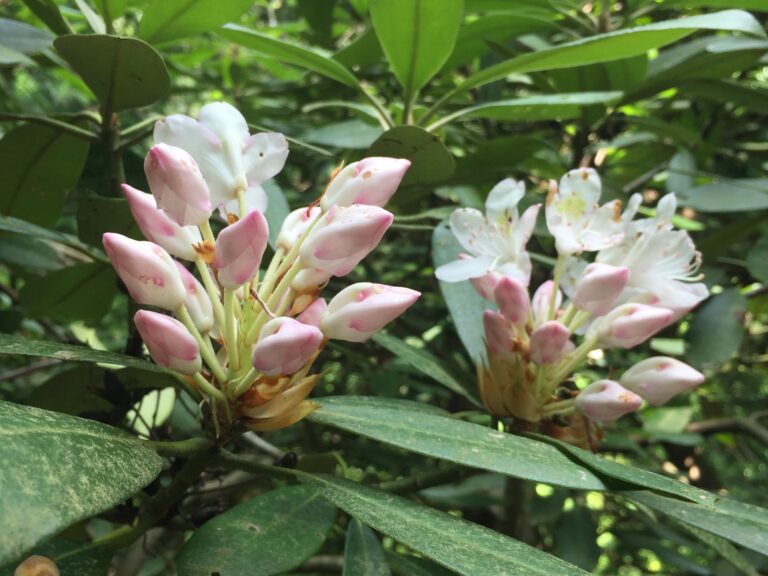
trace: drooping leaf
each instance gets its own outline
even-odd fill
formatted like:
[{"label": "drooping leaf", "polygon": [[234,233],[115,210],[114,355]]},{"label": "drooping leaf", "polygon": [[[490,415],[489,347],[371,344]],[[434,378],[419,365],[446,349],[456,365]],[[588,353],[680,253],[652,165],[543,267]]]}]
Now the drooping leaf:
[{"label": "drooping leaf", "polygon": [[575,506],[561,515],[553,529],[553,533],[555,544],[555,553],[561,558],[590,572],[594,569],[600,556],[601,551],[596,542],[597,535],[595,522],[587,509],[582,506]]},{"label": "drooping leaf", "polygon": [[747,268],[752,276],[765,284],[768,284],[768,234],[764,234],[750,250],[747,255],[746,262]]},{"label": "drooping leaf", "polygon": [[301,474],[299,479],[353,517],[461,575],[472,576],[487,574],[514,576],[550,575],[555,574],[566,576],[587,574],[580,569],[542,551],[502,535],[484,527],[416,503],[410,500],[332,476]]},{"label": "drooping leaf", "polygon": [[103,251],[95,249],[80,241],[77,237],[32,224],[24,220],[12,217],[0,216],[0,230],[10,232],[53,242],[74,248],[95,260],[103,262],[109,262]]},{"label": "drooping leaf", "polygon": [[394,74],[404,89],[404,100],[409,101],[440,69],[452,52],[459,30],[463,15],[463,0],[370,0],[369,7],[374,28],[385,55]]},{"label": "drooping leaf", "polygon": [[214,0],[154,0],[144,11],[140,25],[139,35],[143,40],[155,44],[192,36],[216,29],[229,22],[237,21],[240,16],[253,4],[252,0],[232,0],[225,2]]},{"label": "drooping leaf", "polygon": [[738,351],[745,334],[744,321],[746,310],[746,298],[735,289],[728,289],[710,298],[696,311],[689,330],[686,334],[688,347],[686,355],[688,361],[694,366],[700,368],[715,368],[727,361]]},{"label": "drooping leaf", "polygon": [[54,42],[56,49],[95,94],[101,104],[109,110],[118,111],[146,106],[166,96],[170,89],[170,80],[163,60],[155,50],[143,41],[133,38],[97,34],[93,35],[76,35],[59,36]]},{"label": "drooping leaf", "polygon": [[43,226],[51,226],[56,220],[64,204],[68,192],[77,182],[83,169],[89,146],[87,142],[49,127],[29,124],[19,126],[6,133],[0,142],[0,171],[3,175],[3,185],[0,189],[0,211],[3,215],[16,217]]},{"label": "drooping leaf", "polygon": [[348,525],[344,553],[343,576],[390,576],[391,572],[385,558],[384,550],[375,533],[368,526],[355,519]]},{"label": "drooping leaf", "polygon": [[319,49],[303,46],[299,44],[278,39],[245,27],[233,24],[227,24],[218,34],[231,41],[239,44],[280,61],[312,71],[351,87],[358,87],[358,82],[355,76],[343,65],[334,59],[326,52]]},{"label": "drooping leaf", "polygon": [[61,14],[55,0],[23,0],[24,4],[51,30],[57,34],[71,34],[72,30],[68,23]]},{"label": "drooping leaf", "polygon": [[365,149],[371,146],[383,134],[380,126],[371,124],[358,120],[347,120],[338,123],[334,123],[311,129],[303,133],[301,139],[311,143],[345,149]]},{"label": "drooping leaf", "polygon": [[16,268],[41,274],[61,268],[64,263],[62,256],[48,244],[32,237],[8,235],[4,234],[0,238],[0,262]]},{"label": "drooping leaf", "polygon": [[145,240],[132,215],[127,200],[120,198],[111,198],[98,195],[89,195],[83,194],[78,197],[77,212],[77,229],[80,240],[92,246],[102,248],[102,237],[105,232],[115,232],[136,239]]},{"label": "drooping leaf", "polygon": [[402,182],[403,185],[418,185],[431,183],[449,178],[455,169],[453,157],[443,143],[435,136],[416,126],[397,126],[385,132],[374,142],[366,153],[366,156],[384,156],[409,159],[412,163]]},{"label": "drooping leaf", "polygon": [[214,574],[222,576],[238,576],[244,574],[255,576],[270,576],[282,574],[301,565],[321,547],[336,517],[336,508],[308,486],[290,486],[268,492],[236,506],[212,519],[196,531],[184,545],[177,559],[178,576],[196,576]]},{"label": "drooping leaf", "polygon": [[768,209],[768,178],[751,178],[749,179],[737,179],[720,181],[691,188],[680,194],[680,203],[703,212],[723,213],[728,212],[737,212]]},{"label": "drooping leaf", "polygon": [[106,25],[102,16],[95,11],[85,0],[73,0],[93,32],[97,34],[106,34]]},{"label": "drooping leaf", "polygon": [[75,522],[112,507],[128,498],[155,478],[160,471],[162,461],[155,452],[145,447],[136,439],[118,430],[97,422],[0,401],[0,459],[5,463],[0,469],[0,515],[3,519],[4,534],[0,542],[0,564],[14,560],[42,540]]},{"label": "drooping leaf", "polygon": [[53,36],[46,30],[35,27],[23,22],[6,18],[0,18],[0,44],[23,54],[34,54],[47,49],[52,45]]}]

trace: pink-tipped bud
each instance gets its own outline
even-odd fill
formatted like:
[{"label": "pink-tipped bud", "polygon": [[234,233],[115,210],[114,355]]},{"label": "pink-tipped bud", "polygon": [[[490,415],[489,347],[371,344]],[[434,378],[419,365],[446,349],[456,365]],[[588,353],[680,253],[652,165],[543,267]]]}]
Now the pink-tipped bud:
[{"label": "pink-tipped bud", "polygon": [[318,298],[303,311],[297,318],[298,321],[308,325],[319,327],[323,313],[327,307],[327,303],[324,298]]},{"label": "pink-tipped bud", "polygon": [[490,353],[507,358],[511,358],[514,354],[513,342],[512,338],[514,330],[511,324],[500,313],[490,310],[485,310],[483,314],[483,321],[486,344]]},{"label": "pink-tipped bud", "polygon": [[576,408],[590,419],[597,421],[612,421],[639,408],[642,403],[642,398],[634,393],[626,389],[617,382],[609,380],[599,380],[584,388],[575,399]]},{"label": "pink-tipped bud", "polygon": [[384,234],[392,223],[393,215],[380,207],[356,204],[351,206],[343,207],[333,206],[322,218],[303,243],[300,250],[301,259],[307,266],[323,270],[337,276],[343,276],[347,274],[379,244]]},{"label": "pink-tipped bud", "polygon": [[667,325],[671,319],[673,314],[671,310],[642,304],[630,303],[617,307],[602,318],[596,328],[599,341],[604,346],[614,347],[631,348],[645,341]]},{"label": "pink-tipped bud", "polygon": [[175,221],[182,226],[202,224],[210,218],[212,211],[212,206],[208,187],[197,164],[190,154],[183,149],[165,144],[156,144],[150,150],[145,160],[144,169],[151,191],[159,206]]},{"label": "pink-tipped bud", "polygon": [[502,315],[510,322],[515,325],[520,326],[526,323],[528,319],[531,304],[527,290],[520,283],[513,279],[505,276],[500,279],[497,284],[493,293],[494,298]]},{"label": "pink-tipped bud", "polygon": [[277,244],[286,251],[289,251],[312,223],[321,213],[321,209],[318,207],[307,208],[303,207],[292,212],[286,217],[282,224],[277,240]]},{"label": "pink-tipped bud", "polygon": [[261,211],[253,210],[235,223],[225,228],[220,232],[216,241],[215,254],[215,266],[218,271],[218,279],[223,287],[231,289],[236,288],[251,280],[258,270],[268,242],[268,224]]},{"label": "pink-tipped bud", "polygon": [[197,256],[194,245],[200,243],[201,239],[198,229],[191,227],[182,227],[170,218],[164,211],[159,209],[153,196],[142,192],[126,184],[122,184],[122,189],[127,200],[134,219],[145,238],[161,246],[172,255],[183,259],[193,261]]},{"label": "pink-tipped bud", "polygon": [[676,395],[693,389],[704,381],[704,375],[686,364],[673,358],[665,357],[651,357],[636,364],[626,371],[620,379],[622,385],[639,395],[651,405],[662,405]]},{"label": "pink-tipped bud", "polygon": [[134,317],[135,324],[154,361],[158,364],[182,374],[193,374],[201,370],[201,359],[197,342],[182,323],[171,317],[157,313],[143,310],[139,310]]},{"label": "pink-tipped bud", "polygon": [[576,307],[597,316],[605,315],[611,310],[628,282],[630,270],[625,267],[617,267],[600,263],[593,263],[588,265],[576,286],[573,301]]},{"label": "pink-tipped bud", "polygon": [[[532,299],[531,306],[534,318],[534,323],[538,325],[546,321],[549,317],[551,304],[552,292],[554,288],[554,281],[548,280],[539,286]],[[556,313],[560,308],[563,299],[562,294],[558,288],[555,299],[555,318],[557,317]]]},{"label": "pink-tipped bud", "polygon": [[351,285],[340,292],[332,299],[322,315],[320,326],[324,334],[329,338],[354,342],[362,342],[366,340],[404,312],[418,299],[420,293],[411,289],[364,282]]},{"label": "pink-tipped bud", "polygon": [[255,368],[267,376],[287,375],[298,371],[318,349],[323,339],[323,334],[317,327],[304,324],[289,317],[279,317],[271,320],[265,324],[260,333],[258,342],[253,350],[252,363]]},{"label": "pink-tipped bud", "polygon": [[185,301],[185,305],[195,325],[201,333],[207,333],[214,327],[214,315],[211,300],[202,284],[179,262],[175,262],[176,266],[178,270],[187,293]]},{"label": "pink-tipped bud", "polygon": [[[499,273],[494,271],[490,271],[481,276],[469,279],[470,282],[480,296],[486,300],[495,301],[494,291],[499,282],[504,277]],[[471,257],[465,254],[460,254],[458,259],[467,259]]]},{"label": "pink-tipped bud", "polygon": [[410,160],[384,157],[369,157],[348,165],[335,176],[328,185],[321,201],[322,210],[328,210],[332,205],[347,206],[354,204],[362,204],[383,207],[395,192],[411,164]]},{"label": "pink-tipped bud", "polygon": [[544,323],[533,331],[530,338],[530,355],[532,360],[538,364],[549,364],[557,361],[573,347],[569,339],[570,333],[564,325],[556,321],[549,321]]},{"label": "pink-tipped bud", "polygon": [[160,307],[170,311],[176,311],[183,305],[186,298],[186,291],[179,273],[170,255],[158,245],[147,241],[137,241],[115,233],[104,233],[103,238],[103,245],[113,266],[134,300],[140,304]]}]

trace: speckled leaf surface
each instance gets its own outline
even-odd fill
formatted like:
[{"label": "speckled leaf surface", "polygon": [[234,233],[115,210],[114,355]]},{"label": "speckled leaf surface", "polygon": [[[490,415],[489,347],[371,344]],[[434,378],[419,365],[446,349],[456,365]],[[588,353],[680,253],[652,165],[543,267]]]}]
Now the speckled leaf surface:
[{"label": "speckled leaf surface", "polygon": [[403,498],[366,486],[331,476],[302,474],[299,479],[352,516],[457,573],[468,576],[477,576],[483,574],[498,576],[576,576],[587,575],[584,571],[553,556],[489,529]]},{"label": "speckled leaf surface", "polygon": [[0,531],[0,565],[14,560],[41,541],[75,522],[110,508],[124,501],[154,479],[161,470],[161,459],[155,452],[142,445],[140,441],[118,430],[99,423],[70,416],[0,401]]},{"label": "speckled leaf surface", "polygon": [[343,576],[390,576],[391,572],[385,556],[384,550],[375,532],[354,518],[347,527],[344,555]]}]

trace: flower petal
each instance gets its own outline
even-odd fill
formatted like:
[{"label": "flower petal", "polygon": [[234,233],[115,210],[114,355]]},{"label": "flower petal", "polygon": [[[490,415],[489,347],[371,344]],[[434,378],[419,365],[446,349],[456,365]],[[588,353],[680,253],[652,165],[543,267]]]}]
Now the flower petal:
[{"label": "flower petal", "polygon": [[243,150],[243,162],[248,181],[250,186],[259,185],[273,177],[281,171],[288,155],[288,144],[284,136],[278,133],[258,133],[249,137]]},{"label": "flower petal", "polygon": [[486,214],[489,222],[497,224],[501,222],[505,222],[517,217],[517,205],[525,193],[525,185],[523,181],[518,182],[511,178],[506,178],[495,185],[489,194],[486,200]]},{"label": "flower petal", "polygon": [[442,265],[436,269],[435,274],[438,279],[445,282],[460,282],[485,275],[490,269],[493,262],[493,258],[480,256],[482,257],[461,259]]},{"label": "flower petal", "polygon": [[469,208],[456,209],[449,218],[452,232],[463,248],[473,255],[495,256],[494,243],[497,235],[495,229],[487,225],[484,215],[477,210]]}]

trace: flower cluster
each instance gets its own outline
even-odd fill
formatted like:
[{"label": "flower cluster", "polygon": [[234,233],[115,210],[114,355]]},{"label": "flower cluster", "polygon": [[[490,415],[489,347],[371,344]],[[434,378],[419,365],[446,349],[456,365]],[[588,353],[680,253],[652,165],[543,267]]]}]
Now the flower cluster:
[{"label": "flower cluster", "polygon": [[478,367],[480,394],[488,410],[496,416],[512,416],[529,426],[582,445],[588,443],[595,422],[611,421],[640,407],[643,400],[652,405],[661,405],[677,394],[693,388],[703,381],[703,375],[680,361],[666,357],[652,357],[635,364],[616,380],[598,380],[579,390],[568,380],[594,349],[633,348],[682,317],[709,294],[697,273],[701,258],[687,232],[673,229],[672,220],[677,205],[674,195],[666,195],[659,203],[654,218],[634,219],[642,197],[633,194],[623,214],[619,200],[600,205],[601,181],[593,169],[570,170],[558,184],[552,182],[546,203],[546,223],[558,253],[553,279],[542,283],[530,297],[531,260],[526,250],[541,205],[532,205],[521,216],[516,209],[525,192],[524,184],[508,178],[495,186],[487,198],[485,214],[473,209],[457,209],[450,218],[451,230],[466,252],[435,271],[438,278],[449,283],[469,280],[483,297],[493,302],[496,308],[486,310],[483,318],[488,355],[487,364]]},{"label": "flower cluster", "polygon": [[[319,203],[293,211],[282,223],[271,260],[263,273],[260,269],[270,236],[265,215],[267,197],[261,185],[281,170],[289,153],[286,139],[278,133],[249,134],[245,120],[235,108],[223,103],[210,103],[201,109],[198,120],[176,114],[158,122],[144,166],[151,194],[123,185],[134,219],[148,241],[137,241],[115,233],[104,234],[103,244],[116,271],[137,303],[170,312],[174,317],[155,311],[139,310],[133,321],[155,362],[175,372],[182,381],[210,399],[216,427],[240,417],[252,430],[280,429],[304,417],[313,407],[305,400],[320,376],[309,371],[328,339],[363,342],[416,302],[418,291],[366,282],[349,285],[326,303],[319,293],[331,278],[345,276],[378,245],[394,217],[382,207],[394,193],[410,164],[406,159],[367,158],[341,169],[329,182]],[[215,237],[211,222],[217,209],[226,224]],[[181,261],[189,262],[199,273],[198,280]]]}]

